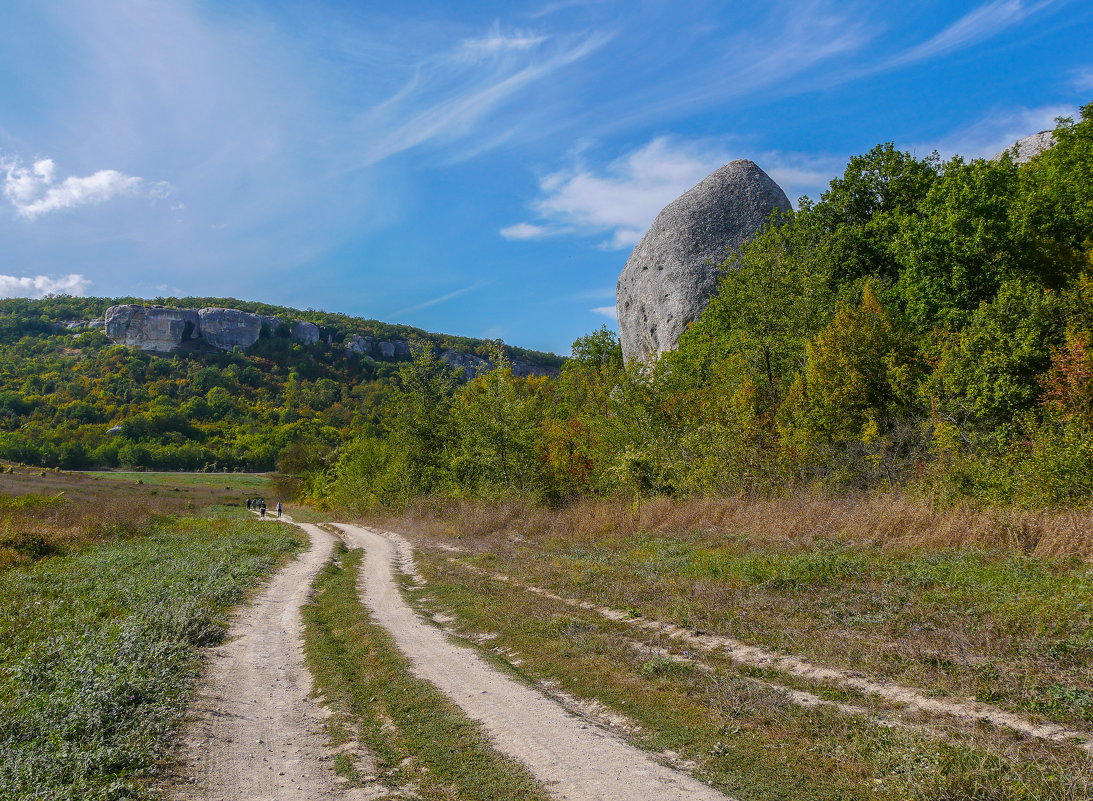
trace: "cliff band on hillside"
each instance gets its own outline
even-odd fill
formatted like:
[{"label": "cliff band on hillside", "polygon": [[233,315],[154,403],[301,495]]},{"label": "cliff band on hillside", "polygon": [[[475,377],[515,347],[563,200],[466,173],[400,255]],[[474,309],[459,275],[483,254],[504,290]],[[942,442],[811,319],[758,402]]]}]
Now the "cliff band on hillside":
[{"label": "cliff band on hillside", "polygon": [[[315,345],[323,336],[317,324],[301,320],[289,321],[276,316],[260,315],[230,308],[209,307],[198,310],[124,304],[110,307],[104,315],[106,335],[116,343],[152,352],[171,353],[186,344],[202,342],[222,350],[248,350],[261,338],[263,330],[286,332],[292,341],[305,345]],[[405,339],[382,340],[354,333],[341,346],[352,355],[389,361],[408,361],[412,356],[409,342]],[[475,354],[446,349],[437,356],[450,367],[461,370],[464,378],[468,379],[494,368],[494,363]],[[557,376],[557,368],[537,365],[521,359],[512,359],[510,366],[516,377]],[[87,321],[88,328],[95,321]]]}]

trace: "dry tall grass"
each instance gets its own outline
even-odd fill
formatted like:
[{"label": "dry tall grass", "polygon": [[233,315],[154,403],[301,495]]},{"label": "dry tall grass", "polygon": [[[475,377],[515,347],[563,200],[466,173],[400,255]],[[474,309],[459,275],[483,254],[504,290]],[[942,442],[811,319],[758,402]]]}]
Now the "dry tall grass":
[{"label": "dry tall grass", "polygon": [[0,570],[44,557],[77,549],[93,543],[136,536],[147,530],[149,523],[158,515],[185,513],[197,500],[207,503],[216,498],[209,493],[177,493],[159,488],[94,479],[86,475],[13,467],[14,472],[0,474]]},{"label": "dry tall grass", "polygon": [[968,506],[938,507],[923,499],[898,492],[853,495],[805,494],[769,499],[744,496],[679,500],[662,498],[637,503],[620,500],[585,500],[558,510],[518,501],[489,504],[471,501],[423,500],[397,517],[383,521],[410,532],[417,530],[441,537],[463,536],[465,547],[484,548],[513,537],[563,537],[576,542],[613,536],[628,537],[640,531],[666,534],[692,531],[719,532],[792,550],[811,546],[817,539],[836,539],[860,545],[873,545],[903,550],[924,549],[981,548],[1049,557],[1093,556],[1093,511],[1054,511],[986,510]]}]

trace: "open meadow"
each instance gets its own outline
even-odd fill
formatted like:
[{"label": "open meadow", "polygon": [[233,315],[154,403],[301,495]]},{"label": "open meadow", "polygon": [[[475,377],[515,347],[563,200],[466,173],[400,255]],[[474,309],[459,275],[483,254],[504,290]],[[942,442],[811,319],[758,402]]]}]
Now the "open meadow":
[{"label": "open meadow", "polygon": [[188,480],[137,483],[17,467],[0,476],[0,797],[7,799],[136,799],[152,797],[148,782],[169,758],[174,734],[185,709],[193,680],[203,667],[198,651],[223,637],[226,612],[278,564],[301,547],[301,541],[291,528],[262,524],[246,517],[239,491]]},{"label": "open meadow", "polygon": [[815,496],[766,501],[743,498],[699,501],[585,502],[558,511],[521,504],[423,503],[403,515],[372,521],[412,538],[428,593],[413,594],[417,607],[531,682],[592,706],[593,714],[656,753],[674,753],[713,785],[739,799],[1087,799],[1093,791],[1093,567],[1088,560],[1093,519],[1086,513],[991,513],[940,508],[891,494],[856,498]]}]

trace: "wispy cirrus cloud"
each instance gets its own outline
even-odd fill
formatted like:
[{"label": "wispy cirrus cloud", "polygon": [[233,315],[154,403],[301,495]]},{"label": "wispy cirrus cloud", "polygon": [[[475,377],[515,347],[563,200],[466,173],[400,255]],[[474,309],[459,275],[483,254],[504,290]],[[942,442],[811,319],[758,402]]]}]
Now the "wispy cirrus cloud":
[{"label": "wispy cirrus cloud", "polygon": [[1058,2],[1058,0],[1040,0],[1036,3],[1025,0],[992,0],[969,12],[924,42],[909,49],[883,64],[884,67],[897,67],[925,60],[972,45],[991,37]]},{"label": "wispy cirrus cloud", "polygon": [[[797,94],[813,85],[825,71],[850,60],[876,38],[878,28],[860,10],[827,0],[808,0],[788,12],[782,4],[771,4],[747,31],[713,29],[705,32],[700,19],[692,19],[693,39],[675,37],[674,48],[663,48],[659,41],[647,41],[639,54],[631,54],[631,68],[649,79],[647,88],[628,97],[602,128],[609,130],[715,107],[764,93]],[[676,69],[679,48],[704,55],[700,69]],[[701,16],[701,11],[690,12],[673,6],[661,29],[673,30],[678,21],[689,13]]]},{"label": "wispy cirrus cloud", "polygon": [[571,35],[556,39],[524,32],[504,32],[496,28],[482,38],[462,41],[454,50],[429,57],[416,66],[414,77],[394,94],[365,112],[358,121],[360,129],[367,132],[360,159],[360,166],[372,165],[399,153],[432,142],[452,142],[467,138],[476,133],[482,123],[536,83],[594,53],[612,37],[606,33]]},{"label": "wispy cirrus cloud", "polygon": [[1073,88],[1080,92],[1086,92],[1093,91],[1093,67],[1085,67],[1074,70],[1071,74],[1071,79],[1070,83]]},{"label": "wispy cirrus cloud", "polygon": [[61,276],[38,275],[34,276],[22,276],[0,275],[0,297],[6,298],[13,297],[42,298],[48,295],[63,294],[77,296],[85,295],[92,282],[80,273]]},{"label": "wispy cirrus cloud", "polygon": [[390,312],[386,316],[389,318],[396,318],[414,312],[423,310],[449,301],[466,294],[484,287],[489,283],[480,281],[473,284],[425,301],[420,303]]},{"label": "wispy cirrus cloud", "polygon": [[474,59],[491,56],[511,51],[523,51],[531,49],[546,41],[550,37],[532,32],[515,30],[509,31],[503,30],[499,23],[495,23],[491,31],[484,36],[465,39],[460,45],[457,54],[465,57]]},{"label": "wispy cirrus cloud", "polygon": [[58,180],[54,161],[48,158],[36,160],[29,168],[17,160],[0,158],[0,170],[4,171],[3,194],[20,216],[31,219],[50,212],[91,204],[98,204],[119,196],[141,194],[147,196],[162,197],[169,193],[171,187],[164,183],[150,183],[139,177],[126,175],[113,169],[100,170],[88,176],[72,176]]}]

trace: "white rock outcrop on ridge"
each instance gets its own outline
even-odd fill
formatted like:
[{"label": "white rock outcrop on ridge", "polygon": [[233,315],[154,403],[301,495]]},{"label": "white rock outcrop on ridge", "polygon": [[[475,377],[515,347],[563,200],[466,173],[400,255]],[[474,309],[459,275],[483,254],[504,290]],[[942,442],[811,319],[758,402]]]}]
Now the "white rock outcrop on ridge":
[{"label": "white rock outcrop on ridge", "polygon": [[223,350],[231,350],[236,347],[244,350],[252,346],[260,338],[264,319],[259,315],[232,309],[211,307],[199,309],[198,313],[201,323],[201,334],[203,339],[210,344]]},{"label": "white rock outcrop on ridge", "polygon": [[1045,130],[1021,139],[1005,150],[993,157],[992,161],[1000,160],[1006,153],[1010,154],[1014,164],[1022,164],[1026,163],[1039,154],[1053,147],[1057,142],[1053,130]]},{"label": "white rock outcrop on ridge", "polygon": [[783,190],[761,169],[748,159],[727,163],[663,209],[633,251],[617,283],[617,306],[621,344],[625,358],[647,360],[675,347],[680,335],[701,313],[718,287],[719,266],[766,223],[774,211],[789,211],[790,203]]},{"label": "white rock outcrop on ridge", "polygon": [[290,338],[294,341],[307,345],[316,344],[320,338],[320,329],[316,324],[306,321],[297,320],[290,326]]},{"label": "white rock outcrop on ridge", "polygon": [[154,352],[171,352],[180,347],[182,343],[200,337],[200,318],[196,310],[167,308],[158,306],[149,307],[131,304],[122,304],[108,308],[104,317],[106,334],[113,342]]}]

